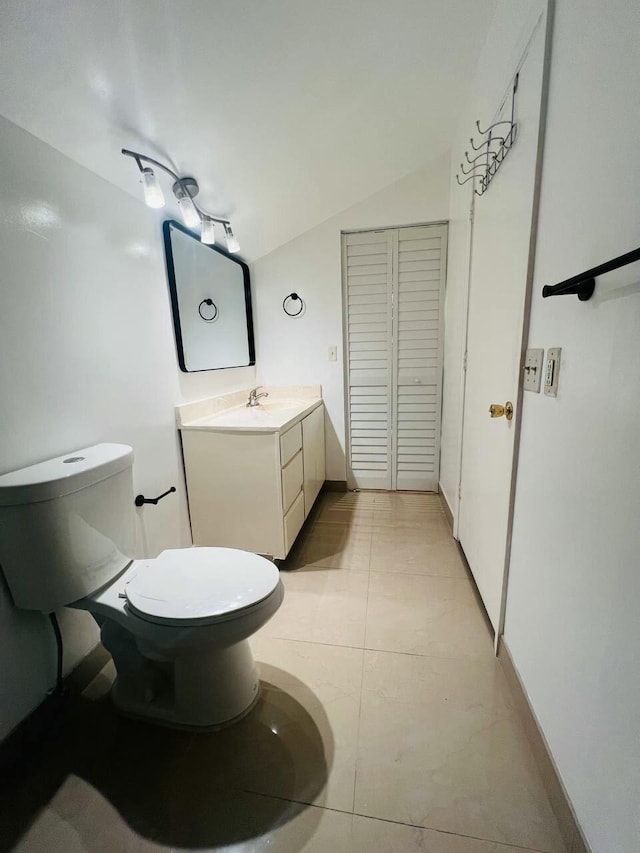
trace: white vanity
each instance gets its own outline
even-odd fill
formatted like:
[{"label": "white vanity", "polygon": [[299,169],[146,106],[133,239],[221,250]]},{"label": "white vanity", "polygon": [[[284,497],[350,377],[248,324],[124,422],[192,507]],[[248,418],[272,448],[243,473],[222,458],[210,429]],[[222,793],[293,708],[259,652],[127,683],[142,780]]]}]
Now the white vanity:
[{"label": "white vanity", "polygon": [[269,395],[259,400],[259,405],[247,407],[249,389],[179,406],[176,410],[178,428],[181,432],[193,541],[195,545],[239,548],[281,559],[286,557],[325,480],[324,407],[319,386],[259,388]]}]

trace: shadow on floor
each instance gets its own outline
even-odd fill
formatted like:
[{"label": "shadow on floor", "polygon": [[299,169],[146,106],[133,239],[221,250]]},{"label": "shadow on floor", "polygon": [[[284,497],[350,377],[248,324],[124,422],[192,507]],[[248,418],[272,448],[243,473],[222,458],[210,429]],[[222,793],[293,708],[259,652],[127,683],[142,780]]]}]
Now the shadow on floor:
[{"label": "shadow on floor", "polygon": [[[258,837],[291,820],[322,794],[333,759],[333,739],[329,724],[318,698],[300,681],[275,668],[261,664],[262,694],[251,714],[233,726],[211,734],[176,731],[120,717],[105,696],[94,702],[74,698],[57,728],[35,754],[15,769],[0,791],[4,814],[0,834],[0,850],[46,850],[97,849],[96,841],[108,833],[112,849],[129,849],[137,837],[169,847],[214,849]],[[315,827],[312,820],[306,822],[310,837]],[[284,682],[286,691],[275,685]]]}]

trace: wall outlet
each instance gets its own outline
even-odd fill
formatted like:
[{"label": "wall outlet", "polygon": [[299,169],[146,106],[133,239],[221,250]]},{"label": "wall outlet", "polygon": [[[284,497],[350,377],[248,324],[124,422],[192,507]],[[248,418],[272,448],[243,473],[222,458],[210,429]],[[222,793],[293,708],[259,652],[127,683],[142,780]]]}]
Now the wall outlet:
[{"label": "wall outlet", "polygon": [[544,349],[527,349],[525,359],[523,388],[526,390],[539,393],[541,385],[541,381],[543,369],[543,363]]},{"label": "wall outlet", "polygon": [[337,361],[337,346],[330,346],[328,350],[328,360],[333,362]]}]

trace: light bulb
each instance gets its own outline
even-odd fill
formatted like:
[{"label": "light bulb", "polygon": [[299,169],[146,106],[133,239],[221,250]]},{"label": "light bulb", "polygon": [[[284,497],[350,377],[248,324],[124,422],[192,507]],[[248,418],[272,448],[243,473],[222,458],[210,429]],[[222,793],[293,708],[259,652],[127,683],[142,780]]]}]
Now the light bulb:
[{"label": "light bulb", "polygon": [[213,220],[206,216],[202,219],[201,242],[204,244],[212,245],[216,243],[215,232],[215,225]]},{"label": "light bulb", "polygon": [[229,253],[235,253],[240,250],[240,246],[232,230],[230,223],[224,223],[224,228],[227,245],[227,249]]},{"label": "light bulb", "polygon": [[143,177],[143,184],[145,203],[151,208],[162,208],[165,204],[164,196],[156,175],[152,169],[147,167],[143,169],[142,173]]},{"label": "light bulb", "polygon": [[186,226],[190,228],[196,228],[200,223],[200,217],[194,205],[192,199],[187,195],[185,194],[177,200],[183,220]]}]

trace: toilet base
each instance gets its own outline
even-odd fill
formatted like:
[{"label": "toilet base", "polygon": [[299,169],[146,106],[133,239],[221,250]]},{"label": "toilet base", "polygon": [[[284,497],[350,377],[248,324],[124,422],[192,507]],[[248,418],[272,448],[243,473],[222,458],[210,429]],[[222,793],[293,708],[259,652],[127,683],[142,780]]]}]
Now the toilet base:
[{"label": "toilet base", "polygon": [[231,646],[211,649],[201,646],[191,649],[180,649],[170,656],[166,650],[136,649],[137,654],[132,655],[132,649],[123,649],[119,643],[108,649],[112,654],[118,676],[112,688],[112,699],[117,709],[125,715],[171,727],[195,730],[210,730],[229,725],[245,716],[253,707],[259,696],[259,678],[248,640],[244,640]]},{"label": "toilet base", "polygon": [[237,715],[223,722],[209,725],[197,725],[179,722],[174,719],[170,719],[158,716],[152,716],[127,710],[116,700],[117,690],[117,677],[111,689],[111,695],[113,703],[121,715],[131,719],[176,730],[207,733],[216,732],[232,726],[249,715],[258,702],[262,691],[260,682],[258,682],[258,688],[253,699],[247,707]]}]

